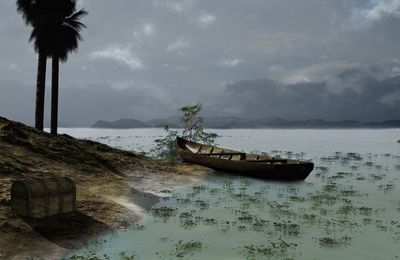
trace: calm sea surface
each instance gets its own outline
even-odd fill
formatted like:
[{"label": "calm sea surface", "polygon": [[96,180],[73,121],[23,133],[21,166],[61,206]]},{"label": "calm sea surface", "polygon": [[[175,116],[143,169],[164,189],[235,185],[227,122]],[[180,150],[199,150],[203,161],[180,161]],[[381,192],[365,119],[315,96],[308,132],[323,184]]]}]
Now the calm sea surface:
[{"label": "calm sea surface", "polygon": [[[115,232],[93,242],[70,256],[76,259],[84,259],[95,256],[106,259],[400,259],[400,144],[396,142],[400,137],[400,129],[380,130],[258,130],[237,129],[233,130],[212,130],[220,135],[217,141],[218,145],[238,150],[264,152],[277,156],[312,160],[315,164],[315,169],[305,181],[292,183],[271,182],[217,172],[206,177],[201,184],[179,187],[166,187],[161,196],[161,201],[154,205],[142,221],[132,228]],[[94,140],[119,148],[148,153],[155,139],[163,135],[163,129],[137,129],[121,130],[80,128],[76,129],[60,129],[60,131],[76,137]]]}]

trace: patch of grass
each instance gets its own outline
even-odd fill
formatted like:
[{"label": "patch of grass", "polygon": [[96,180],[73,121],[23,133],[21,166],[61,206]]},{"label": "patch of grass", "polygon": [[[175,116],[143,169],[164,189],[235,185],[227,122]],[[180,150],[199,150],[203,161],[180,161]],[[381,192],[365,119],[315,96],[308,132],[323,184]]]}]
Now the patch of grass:
[{"label": "patch of grass", "polygon": [[369,207],[361,207],[358,209],[361,215],[366,216],[371,216],[372,214],[373,209]]},{"label": "patch of grass", "polygon": [[336,175],[339,176],[345,177],[349,177],[353,176],[353,173],[349,172],[337,172]]},{"label": "patch of grass", "polygon": [[145,225],[135,224],[131,226],[131,229],[138,231],[143,231],[145,228],[145,226],[143,226]]},{"label": "patch of grass", "polygon": [[275,201],[268,201],[267,204],[271,209],[271,211],[275,217],[294,217],[297,215],[295,211],[291,209],[289,204],[287,202],[283,203],[279,203]]},{"label": "patch of grass", "polygon": [[202,242],[200,241],[191,240],[187,242],[181,240],[176,244],[175,245],[175,251],[170,253],[171,256],[179,257],[180,258],[188,256],[192,257],[195,253],[200,252],[203,248],[204,247]]},{"label": "patch of grass", "polygon": [[207,186],[205,185],[197,185],[199,186],[194,186],[191,188],[195,191],[203,191],[207,190]]},{"label": "patch of grass", "polygon": [[243,254],[246,258],[247,259],[268,259],[271,257],[283,257],[288,255],[289,254],[289,250],[294,250],[298,245],[294,243],[289,243],[283,240],[284,239],[279,239],[278,241],[274,242],[270,242],[265,244],[261,244],[257,245],[253,244],[245,245],[245,246],[241,248],[241,254]]},{"label": "patch of grass", "polygon": [[316,170],[320,172],[325,173],[329,171],[329,168],[327,167],[322,166],[318,166],[314,168],[316,169]]},{"label": "patch of grass", "polygon": [[314,195],[309,196],[314,205],[330,205],[330,206],[336,203],[337,199],[337,197],[326,193],[318,193]]},{"label": "patch of grass", "polygon": [[385,185],[380,185],[379,188],[380,189],[384,191],[384,193],[388,193],[394,190],[395,188],[395,184],[390,183]]},{"label": "patch of grass", "polygon": [[374,163],[369,161],[365,163],[366,166],[371,167],[375,164]]},{"label": "patch of grass", "polygon": [[192,200],[188,198],[177,198],[177,200],[176,200],[179,206],[180,205],[188,205],[192,203]]},{"label": "patch of grass", "polygon": [[357,191],[356,191],[351,188],[352,189],[341,190],[340,193],[342,196],[353,196],[357,195]]},{"label": "patch of grass", "polygon": [[344,205],[340,207],[337,212],[339,213],[337,214],[343,215],[347,215],[351,214],[355,215],[357,212],[357,208],[353,207],[355,206],[349,205]]},{"label": "patch of grass", "polygon": [[238,217],[238,221],[241,223],[252,223],[254,217],[252,215],[248,214],[243,214],[243,215]]},{"label": "patch of grass", "polygon": [[209,203],[203,200],[196,200],[195,203],[196,206],[199,207],[200,210],[204,210],[209,208]]},{"label": "patch of grass", "polygon": [[305,202],[305,197],[293,196],[291,196],[289,197],[290,201],[295,202]]},{"label": "patch of grass", "polygon": [[166,219],[171,217],[176,216],[178,210],[177,208],[165,207],[160,207],[158,208],[153,208],[152,207],[151,212],[154,216]]},{"label": "patch of grass", "polygon": [[319,245],[324,248],[335,248],[342,247],[350,245],[351,241],[352,238],[348,236],[344,236],[339,238],[331,237],[323,237],[318,239]]},{"label": "patch of grass", "polygon": [[85,254],[73,255],[67,258],[63,258],[63,259],[68,260],[109,260],[112,258],[106,254],[102,255],[103,256],[98,256],[96,252],[91,250],[84,253]]},{"label": "patch of grass", "polygon": [[198,226],[199,222],[196,221],[192,219],[181,219],[180,224],[181,222],[181,227],[186,230],[192,229],[193,228],[197,226]]},{"label": "patch of grass", "polygon": [[365,225],[369,225],[372,224],[373,220],[370,218],[364,218],[363,221],[364,226]]},{"label": "patch of grass", "polygon": [[120,252],[118,255],[119,259],[122,260],[134,260],[138,259],[137,255],[135,254],[128,255],[126,252]]},{"label": "patch of grass", "polygon": [[173,191],[168,189],[164,189],[160,191],[160,193],[171,194],[172,192]]},{"label": "patch of grass", "polygon": [[214,225],[218,224],[218,223],[217,219],[213,218],[204,218],[203,220],[203,224],[208,225]]},{"label": "patch of grass", "polygon": [[351,160],[360,161],[363,159],[360,154],[356,153],[347,153],[346,156],[348,158]]},{"label": "patch of grass", "polygon": [[371,174],[370,175],[373,181],[376,181],[381,180],[385,177],[383,175]]},{"label": "patch of grass", "polygon": [[329,192],[335,192],[337,189],[336,183],[331,183],[323,186],[323,191],[331,193]]},{"label": "patch of grass", "polygon": [[269,223],[269,221],[262,219],[258,218],[255,218],[252,225],[252,230],[257,232],[261,232],[265,230],[267,227]]},{"label": "patch of grass", "polygon": [[300,235],[300,225],[298,224],[292,223],[289,221],[287,222],[274,222],[273,224],[275,231],[276,231],[283,234],[285,236],[292,236],[296,237]]}]

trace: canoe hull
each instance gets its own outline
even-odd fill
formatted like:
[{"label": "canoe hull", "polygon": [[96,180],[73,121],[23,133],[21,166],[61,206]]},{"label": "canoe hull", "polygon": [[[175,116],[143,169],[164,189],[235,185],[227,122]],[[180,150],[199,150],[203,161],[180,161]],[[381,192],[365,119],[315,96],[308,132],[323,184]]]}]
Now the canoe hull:
[{"label": "canoe hull", "polygon": [[283,180],[290,181],[303,180],[307,178],[314,168],[314,164],[310,162],[300,162],[293,164],[270,164],[258,162],[251,162],[244,160],[240,160],[236,161],[232,160],[227,160],[200,155],[181,148],[177,140],[175,143],[175,149],[183,161],[190,163],[206,166],[218,170],[229,172],[233,172],[248,176],[265,179],[276,180]]}]

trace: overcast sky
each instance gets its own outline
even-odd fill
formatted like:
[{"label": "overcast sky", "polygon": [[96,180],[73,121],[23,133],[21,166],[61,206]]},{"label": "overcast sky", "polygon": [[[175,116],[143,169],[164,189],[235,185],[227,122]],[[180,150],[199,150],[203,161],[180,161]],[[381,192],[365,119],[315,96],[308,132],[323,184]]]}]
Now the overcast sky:
[{"label": "overcast sky", "polygon": [[[79,51],[70,55],[68,62],[60,67],[60,125],[87,126],[99,119],[114,120],[121,118],[134,118],[144,120],[172,116],[180,106],[198,102],[203,102],[207,114],[247,116],[254,118],[282,117],[286,119],[305,119],[310,118],[372,120],[400,119],[400,0],[141,0],[80,0],[78,6],[87,8],[89,15],[82,21],[88,26],[82,33],[85,40],[80,43]],[[34,115],[34,104],[37,56],[28,40],[30,31],[24,24],[20,15],[15,11],[15,0],[0,0],[0,116],[32,124]],[[50,93],[50,71],[47,72],[47,93]],[[48,118],[50,99],[46,99],[46,118]]]}]

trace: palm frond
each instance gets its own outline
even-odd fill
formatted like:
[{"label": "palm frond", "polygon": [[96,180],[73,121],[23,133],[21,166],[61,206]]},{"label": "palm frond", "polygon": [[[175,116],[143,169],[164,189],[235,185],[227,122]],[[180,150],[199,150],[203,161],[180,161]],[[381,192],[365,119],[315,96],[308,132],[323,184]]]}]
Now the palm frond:
[{"label": "palm frond", "polygon": [[80,19],[88,14],[87,10],[82,9],[75,13],[70,16],[65,18],[62,24],[58,25],[57,30],[58,31],[53,34],[56,35],[54,40],[53,40],[55,47],[53,50],[53,53],[59,56],[61,62],[66,62],[68,57],[68,53],[72,52],[76,52],[78,48],[78,42],[82,40],[82,37],[80,33],[81,30],[87,27],[83,23],[79,21]]},{"label": "palm frond", "polygon": [[74,13],[65,19],[67,19],[73,20],[77,21],[83,17],[89,14],[88,13],[84,8],[80,10],[79,11]]},{"label": "palm frond", "polygon": [[33,27],[29,40],[34,43],[35,52],[44,52],[49,57],[56,54],[60,59],[60,61],[65,62],[70,52],[78,51],[78,42],[83,39],[80,33],[82,29],[87,27],[79,20],[88,14],[86,10],[82,9],[76,12],[76,0],[16,0],[17,7],[17,11],[21,13],[26,24]]},{"label": "palm frond", "polygon": [[17,8],[17,12],[21,13],[24,21],[26,25],[31,25],[34,23],[35,13],[35,5],[33,1],[31,0],[17,0],[16,3]]}]

